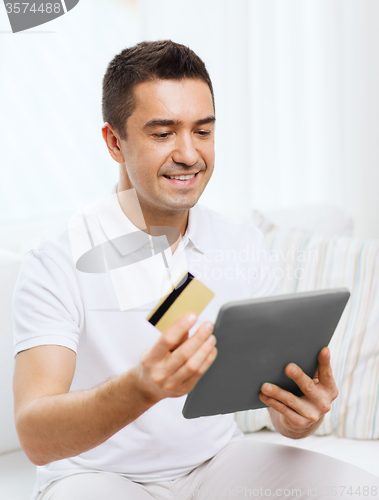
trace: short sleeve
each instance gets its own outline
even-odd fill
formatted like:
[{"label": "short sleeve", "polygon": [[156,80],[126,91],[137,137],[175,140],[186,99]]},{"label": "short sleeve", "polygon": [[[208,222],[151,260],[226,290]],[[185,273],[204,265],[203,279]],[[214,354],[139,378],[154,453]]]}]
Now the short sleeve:
[{"label": "short sleeve", "polygon": [[42,345],[55,345],[64,346],[76,352],[79,340],[81,325],[81,306],[80,297],[75,287],[75,283],[69,273],[64,271],[60,265],[49,255],[45,252],[40,250],[31,250],[24,258],[16,285],[13,300],[14,352],[14,356],[23,350]]}]

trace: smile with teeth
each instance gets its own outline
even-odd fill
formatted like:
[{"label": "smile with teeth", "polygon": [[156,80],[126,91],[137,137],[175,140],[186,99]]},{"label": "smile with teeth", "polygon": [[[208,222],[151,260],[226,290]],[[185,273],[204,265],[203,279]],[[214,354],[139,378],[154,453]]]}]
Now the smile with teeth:
[{"label": "smile with teeth", "polygon": [[193,174],[191,175],[170,176],[164,176],[170,179],[181,180],[189,180],[195,177],[198,174]]}]

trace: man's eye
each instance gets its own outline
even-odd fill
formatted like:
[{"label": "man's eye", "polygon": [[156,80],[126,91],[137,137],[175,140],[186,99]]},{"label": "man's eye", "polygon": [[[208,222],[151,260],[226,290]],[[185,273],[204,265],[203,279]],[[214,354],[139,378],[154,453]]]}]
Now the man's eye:
[{"label": "man's eye", "polygon": [[166,139],[170,134],[170,132],[168,132],[164,133],[154,134],[155,136],[156,137],[160,139]]},{"label": "man's eye", "polygon": [[201,130],[197,132],[200,136],[209,136],[211,133],[211,131],[205,130]]}]

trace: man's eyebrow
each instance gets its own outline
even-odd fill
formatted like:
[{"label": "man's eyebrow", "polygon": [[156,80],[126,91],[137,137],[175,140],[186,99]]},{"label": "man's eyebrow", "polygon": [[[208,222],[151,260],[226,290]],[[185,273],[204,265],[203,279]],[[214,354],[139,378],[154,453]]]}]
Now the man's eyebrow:
[{"label": "man's eyebrow", "polygon": [[[149,121],[143,126],[143,129],[147,129],[156,127],[161,126],[167,126],[180,125],[183,123],[179,120],[159,119],[153,119]],[[215,122],[215,116],[210,116],[203,119],[198,120],[195,124],[198,125],[202,125]]]},{"label": "man's eyebrow", "polygon": [[142,127],[145,129],[151,128],[159,126],[166,126],[179,125],[183,122],[177,121],[179,120],[159,119],[153,119],[149,121]]},{"label": "man's eyebrow", "polygon": [[201,125],[214,123],[216,120],[215,115],[214,117],[213,115],[208,117],[197,121],[196,124],[197,125]]}]

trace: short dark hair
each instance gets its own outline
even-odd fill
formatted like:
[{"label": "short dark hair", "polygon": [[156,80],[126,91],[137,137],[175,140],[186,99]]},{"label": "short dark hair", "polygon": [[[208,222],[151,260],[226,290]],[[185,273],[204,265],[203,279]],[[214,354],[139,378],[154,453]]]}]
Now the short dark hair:
[{"label": "short dark hair", "polygon": [[203,80],[208,85],[212,95],[213,106],[214,108],[214,93],[210,77],[203,61],[188,47],[169,40],[160,40],[162,41],[144,42],[140,43],[130,48],[125,49],[110,62],[103,80],[103,88],[102,109],[104,122],[108,122],[120,135],[121,139],[126,139],[126,120],[133,113],[136,104],[132,89],[139,83],[151,80],[181,80],[186,78]]}]

